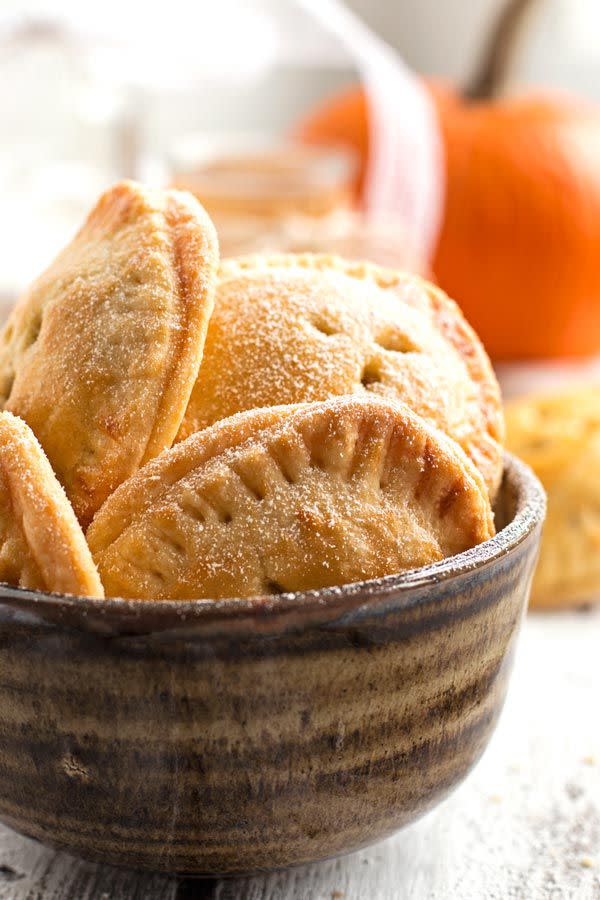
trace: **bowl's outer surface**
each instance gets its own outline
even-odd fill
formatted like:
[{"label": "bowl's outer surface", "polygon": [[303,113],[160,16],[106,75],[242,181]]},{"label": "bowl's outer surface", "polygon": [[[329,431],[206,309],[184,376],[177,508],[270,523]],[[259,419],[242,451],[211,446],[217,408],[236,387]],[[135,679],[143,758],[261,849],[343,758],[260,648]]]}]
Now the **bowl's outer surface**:
[{"label": "bowl's outer surface", "polygon": [[516,634],[526,603],[538,546],[545,502],[537,481],[520,463],[508,461],[502,498],[513,522],[498,536],[453,565],[440,565],[427,572],[300,598],[282,596],[270,602],[156,606],[138,601],[80,601],[0,588],[0,819],[25,834],[88,857],[126,866],[187,873],[240,873],[308,861],[347,851],[390,833],[425,812],[461,780],[485,748],[504,699]]}]

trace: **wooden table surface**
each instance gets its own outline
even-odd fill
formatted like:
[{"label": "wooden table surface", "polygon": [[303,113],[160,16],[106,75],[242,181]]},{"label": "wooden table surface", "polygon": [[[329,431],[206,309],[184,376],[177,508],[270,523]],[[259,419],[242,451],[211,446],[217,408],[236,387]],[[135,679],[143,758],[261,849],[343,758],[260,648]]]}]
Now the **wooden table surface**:
[{"label": "wooden table surface", "polygon": [[600,609],[575,614],[530,616],[524,626],[507,706],[488,752],[467,780],[448,801],[416,825],[379,844],[339,860],[264,877],[234,881],[181,881],[92,865],[49,850],[0,826],[0,900],[247,900],[600,900]]}]

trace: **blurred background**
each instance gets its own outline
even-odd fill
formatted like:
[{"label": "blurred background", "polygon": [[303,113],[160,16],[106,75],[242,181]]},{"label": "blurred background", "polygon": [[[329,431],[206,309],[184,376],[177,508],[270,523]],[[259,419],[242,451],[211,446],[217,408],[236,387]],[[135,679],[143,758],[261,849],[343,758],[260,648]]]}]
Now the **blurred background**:
[{"label": "blurred background", "polygon": [[51,4],[6,0],[0,5],[0,317],[68,240],[104,188],[123,176],[193,190],[217,225],[222,256],[273,250],[332,252],[422,274],[435,281],[460,304],[494,361],[506,398],[543,391],[508,411],[509,445],[534,465],[551,496],[545,551],[549,566],[572,529],[581,552],[560,592],[552,579],[535,594],[541,605],[584,600],[600,588],[600,95],[600,3],[596,0],[252,0],[169,0],[168,16],[158,5],[109,0],[95,6],[61,0]]},{"label": "blurred background", "polygon": [[[0,111],[3,123],[0,150],[0,199],[4,212],[1,236],[4,253],[0,290],[5,297],[22,288],[62,245],[101,188],[123,174],[162,182],[209,160],[271,146],[290,135],[300,120],[337,92],[365,78],[364,60],[357,48],[331,29],[329,3],[271,0],[170,3],[169,21],[148,6],[140,18],[138,4],[108,0],[100,9],[61,0],[52,5],[16,0],[5,0],[0,6]],[[442,5],[435,0],[347,0],[346,7],[389,44],[416,73],[449,80],[456,87],[467,87],[479,70],[499,20],[508,7],[524,7],[494,92],[502,96],[539,84],[600,102],[600,8],[596,0],[531,0],[522,4],[500,0],[447,0]],[[349,178],[351,161],[328,160],[319,171],[332,190]],[[416,249],[409,233],[405,236],[407,264],[418,264],[410,258]],[[400,103],[389,117],[405,115]],[[590,134],[590,152],[596,150]]]}]

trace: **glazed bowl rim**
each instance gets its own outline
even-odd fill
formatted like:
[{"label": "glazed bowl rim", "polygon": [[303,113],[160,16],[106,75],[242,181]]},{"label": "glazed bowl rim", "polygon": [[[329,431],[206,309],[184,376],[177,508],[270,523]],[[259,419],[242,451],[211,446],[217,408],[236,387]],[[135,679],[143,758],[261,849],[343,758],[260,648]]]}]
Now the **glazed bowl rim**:
[{"label": "glazed bowl rim", "polygon": [[190,600],[168,600],[152,601],[137,599],[81,597],[19,588],[0,582],[0,619],[7,612],[86,631],[120,634],[142,634],[185,630],[218,631],[242,630],[252,633],[264,631],[272,632],[291,625],[325,624],[343,614],[393,599],[395,608],[408,608],[427,603],[436,593],[426,589],[474,571],[488,567],[513,551],[543,523],[547,498],[540,481],[528,465],[510,453],[505,453],[503,477],[513,484],[517,496],[515,516],[494,537],[465,552],[408,572],[340,586],[264,597]]}]

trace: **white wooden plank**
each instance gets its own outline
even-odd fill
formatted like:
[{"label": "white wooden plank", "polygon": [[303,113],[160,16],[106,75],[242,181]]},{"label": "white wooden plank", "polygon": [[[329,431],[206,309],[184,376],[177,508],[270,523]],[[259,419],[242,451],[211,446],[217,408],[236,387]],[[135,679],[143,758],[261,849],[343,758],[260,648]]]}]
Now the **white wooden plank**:
[{"label": "white wooden plank", "polygon": [[2,828],[0,835],[0,900],[135,900],[175,900],[177,885],[171,880],[163,877],[118,870],[110,867],[96,866],[60,853],[53,852],[32,841],[20,837],[10,830]]},{"label": "white wooden plank", "polygon": [[378,845],[339,860],[248,880],[187,882],[93,866],[47,850],[4,829],[0,829],[0,900],[225,900],[598,900],[600,896],[600,609],[594,613],[529,617],[523,634],[507,707],[489,751],[464,785],[437,810],[411,828]]}]

